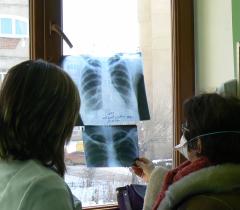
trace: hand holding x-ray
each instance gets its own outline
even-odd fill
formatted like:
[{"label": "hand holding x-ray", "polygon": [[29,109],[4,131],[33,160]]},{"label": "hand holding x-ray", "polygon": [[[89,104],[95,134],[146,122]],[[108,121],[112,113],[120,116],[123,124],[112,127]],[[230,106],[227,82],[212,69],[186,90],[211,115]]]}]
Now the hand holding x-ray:
[{"label": "hand holding x-ray", "polygon": [[132,165],[132,169],[136,175],[140,177],[146,182],[148,182],[152,172],[154,168],[155,168],[153,163],[149,159],[142,157],[141,157],[137,159],[136,160],[133,166]]}]

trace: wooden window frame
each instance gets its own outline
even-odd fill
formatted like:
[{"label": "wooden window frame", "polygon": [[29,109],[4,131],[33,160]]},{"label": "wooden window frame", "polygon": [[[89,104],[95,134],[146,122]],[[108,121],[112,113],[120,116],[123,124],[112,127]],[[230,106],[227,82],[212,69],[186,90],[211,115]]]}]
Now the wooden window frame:
[{"label": "wooden window frame", "polygon": [[[195,93],[195,67],[194,44],[194,4],[193,0],[172,0],[172,56],[173,90],[173,146],[179,143],[180,138],[181,134],[181,123],[184,122],[182,104],[187,98],[192,97]],[[173,152],[173,165],[177,166],[186,159],[178,152]]]},{"label": "wooden window frame", "polygon": [[51,23],[59,25],[61,28],[62,24],[62,19],[61,15],[62,7],[62,0],[29,0],[30,37],[30,59],[37,59],[41,58],[57,64],[58,63],[63,51],[62,48],[62,40],[60,36],[56,33],[50,30]]},{"label": "wooden window frame", "polygon": [[[172,18],[172,71],[173,79],[172,77],[173,85],[173,146],[179,143],[179,141],[181,134],[180,127],[181,129],[181,124],[184,120],[183,118],[182,105],[185,99],[195,95],[195,79],[194,44],[194,5],[193,0],[171,0]],[[54,63],[58,63],[62,54],[62,38],[57,34],[50,31],[50,22],[57,24],[62,28],[62,19],[61,15],[62,7],[62,0],[29,0],[30,12],[30,59],[36,59],[41,58]],[[184,159],[178,152],[173,152],[173,165],[176,166],[180,164]],[[116,205],[106,206],[100,206],[85,208],[90,210],[99,209],[118,209]]]},{"label": "wooden window frame", "polygon": [[110,205],[99,205],[87,207],[82,208],[85,210],[119,210],[118,205],[114,204]]}]

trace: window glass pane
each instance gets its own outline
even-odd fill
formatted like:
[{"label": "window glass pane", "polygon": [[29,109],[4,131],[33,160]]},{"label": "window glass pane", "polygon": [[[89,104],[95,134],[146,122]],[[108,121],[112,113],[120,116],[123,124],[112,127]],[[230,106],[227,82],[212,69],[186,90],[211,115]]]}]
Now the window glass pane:
[{"label": "window glass pane", "polygon": [[16,21],[15,25],[16,23],[16,34],[25,35],[27,35],[27,23],[23,21],[17,20]]},{"label": "window glass pane", "polygon": [[6,18],[1,18],[1,33],[4,34],[11,34],[12,32],[12,19]]},{"label": "window glass pane", "polygon": [[[28,18],[29,11],[28,6],[28,0],[0,0],[0,14],[1,22],[0,27],[1,25],[0,38],[0,84],[3,79],[8,69],[14,65],[25,60],[29,59],[29,35],[25,31],[29,29],[28,24],[29,16]],[[17,23],[17,28],[16,28],[18,32],[23,32],[27,35],[23,37],[16,36],[14,24],[16,19],[19,20],[26,19],[26,23],[23,24],[19,21],[20,24]],[[3,28],[5,28],[4,30],[3,32]]]},{"label": "window glass pane", "polygon": [[63,11],[64,15],[63,22],[64,31],[66,32],[74,47],[70,50],[64,42],[64,54],[93,54],[104,55],[112,53],[125,52],[133,52],[139,50],[139,34],[137,20],[137,0],[133,0],[129,1],[125,0],[103,0],[99,1],[95,0],[80,0],[76,1],[72,0],[63,0]]},{"label": "window glass pane", "polygon": [[[138,123],[138,132],[140,156],[144,156],[152,160],[157,165],[162,165],[170,168],[172,164],[172,141],[173,137],[172,128],[172,88],[171,45],[171,29],[170,0],[147,1],[141,0],[67,0],[63,0],[63,30],[73,44],[73,48],[69,48],[64,42],[63,55],[91,55],[100,57],[111,55],[115,53],[132,53],[141,52],[143,60],[145,85],[151,118],[150,120],[144,121]],[[84,206],[88,206],[102,204],[107,204],[116,202],[116,188],[122,186],[132,183],[144,183],[126,168],[87,168],[85,164],[83,141],[81,131],[81,127],[75,127],[71,141],[66,147],[66,154],[67,172],[65,179],[74,193],[82,202]]]}]

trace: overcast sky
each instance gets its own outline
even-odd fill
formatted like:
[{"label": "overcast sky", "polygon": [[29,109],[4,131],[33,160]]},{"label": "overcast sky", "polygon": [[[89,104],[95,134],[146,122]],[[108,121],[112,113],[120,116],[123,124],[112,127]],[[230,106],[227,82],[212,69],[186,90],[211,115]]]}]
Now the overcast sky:
[{"label": "overcast sky", "polygon": [[64,31],[74,46],[72,49],[68,48],[64,42],[64,55],[93,54],[100,56],[120,52],[134,52],[138,51],[139,43],[139,33],[137,11],[137,0],[67,0],[63,0],[63,27]]}]

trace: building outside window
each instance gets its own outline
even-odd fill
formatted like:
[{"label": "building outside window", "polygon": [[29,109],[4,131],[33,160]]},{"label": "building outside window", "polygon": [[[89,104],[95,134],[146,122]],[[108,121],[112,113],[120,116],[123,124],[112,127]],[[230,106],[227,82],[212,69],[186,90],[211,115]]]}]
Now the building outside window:
[{"label": "building outside window", "polygon": [[0,76],[0,84],[3,79],[8,69],[14,65],[25,60],[29,59],[29,31],[28,33],[29,27],[29,0],[0,0]]}]

